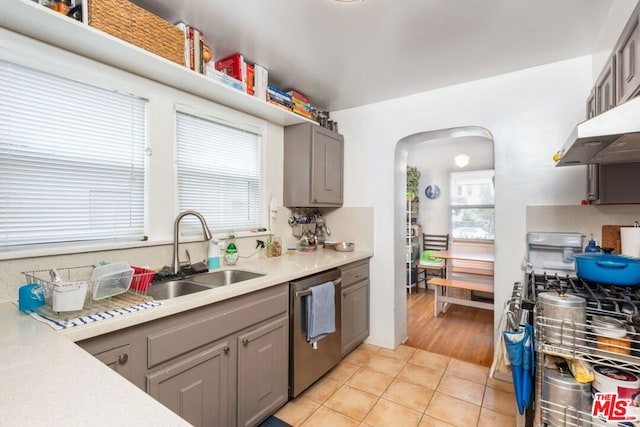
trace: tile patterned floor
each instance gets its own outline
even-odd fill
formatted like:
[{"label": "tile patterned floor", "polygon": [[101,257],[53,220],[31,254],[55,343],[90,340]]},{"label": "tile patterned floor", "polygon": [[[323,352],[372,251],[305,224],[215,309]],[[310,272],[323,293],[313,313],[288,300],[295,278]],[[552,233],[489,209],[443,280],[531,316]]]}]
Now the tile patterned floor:
[{"label": "tile patterned floor", "polygon": [[488,378],[489,368],[401,345],[394,351],[363,343],[345,358],[340,364],[297,398],[280,409],[275,416],[294,426],[311,427],[367,426],[468,427],[511,427],[516,425],[515,415],[517,411],[511,383]]}]

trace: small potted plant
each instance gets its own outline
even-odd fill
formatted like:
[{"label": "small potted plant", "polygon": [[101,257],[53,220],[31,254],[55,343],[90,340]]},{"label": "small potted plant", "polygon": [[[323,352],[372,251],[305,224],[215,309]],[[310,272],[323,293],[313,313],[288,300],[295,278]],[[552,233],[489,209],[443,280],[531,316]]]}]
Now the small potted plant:
[{"label": "small potted plant", "polygon": [[406,197],[408,202],[417,201],[419,181],[421,175],[419,170],[415,167],[407,166],[406,172],[407,176],[407,182]]}]

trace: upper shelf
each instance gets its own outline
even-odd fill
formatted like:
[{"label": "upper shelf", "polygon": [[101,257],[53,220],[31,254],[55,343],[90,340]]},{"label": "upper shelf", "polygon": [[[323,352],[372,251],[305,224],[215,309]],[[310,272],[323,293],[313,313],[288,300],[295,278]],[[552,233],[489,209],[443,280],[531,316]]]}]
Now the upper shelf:
[{"label": "upper shelf", "polygon": [[83,56],[153,80],[163,84],[266,120],[279,125],[286,126],[306,122],[315,122],[232,88],[124,41],[84,24],[64,16],[29,0],[13,0],[11,5],[6,5],[0,15],[0,26],[5,28]]}]

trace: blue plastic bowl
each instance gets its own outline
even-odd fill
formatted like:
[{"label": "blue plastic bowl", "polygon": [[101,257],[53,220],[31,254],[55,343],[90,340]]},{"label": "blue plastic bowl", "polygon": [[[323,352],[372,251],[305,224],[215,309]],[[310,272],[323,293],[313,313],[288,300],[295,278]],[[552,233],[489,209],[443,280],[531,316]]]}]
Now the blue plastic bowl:
[{"label": "blue plastic bowl", "polygon": [[606,284],[622,286],[632,286],[640,284],[640,258],[636,258],[622,255],[597,253],[583,253],[575,255],[575,263],[577,276],[584,280],[597,282],[602,284]]}]

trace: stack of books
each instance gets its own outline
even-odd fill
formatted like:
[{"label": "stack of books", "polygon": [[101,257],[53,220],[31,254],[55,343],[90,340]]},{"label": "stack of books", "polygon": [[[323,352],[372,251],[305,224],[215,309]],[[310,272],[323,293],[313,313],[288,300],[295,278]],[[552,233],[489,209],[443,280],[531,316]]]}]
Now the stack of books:
[{"label": "stack of books", "polygon": [[[259,98],[266,101],[267,100],[268,72],[266,68],[258,64],[251,64],[246,62],[242,54],[238,53],[219,60],[215,62],[215,69],[225,74],[229,77],[234,79],[242,85],[241,89],[248,94]],[[233,85],[235,88],[239,85]]]},{"label": "stack of books", "polygon": [[195,28],[180,21],[176,26],[184,31],[184,38],[185,66],[190,69],[199,73],[204,74],[206,73],[206,68],[203,54],[204,42],[204,34]]},{"label": "stack of books", "polygon": [[295,90],[292,89],[286,92],[291,96],[293,106],[292,110],[296,113],[310,119],[312,118],[312,113],[311,106],[309,100],[306,96]]},{"label": "stack of books", "polygon": [[270,103],[290,111],[292,111],[294,107],[291,95],[273,86],[268,86],[267,93],[267,101]]},{"label": "stack of books", "polygon": [[237,53],[219,60],[215,62],[215,69],[238,81],[239,83],[240,90],[247,91],[247,65],[242,54]]}]

